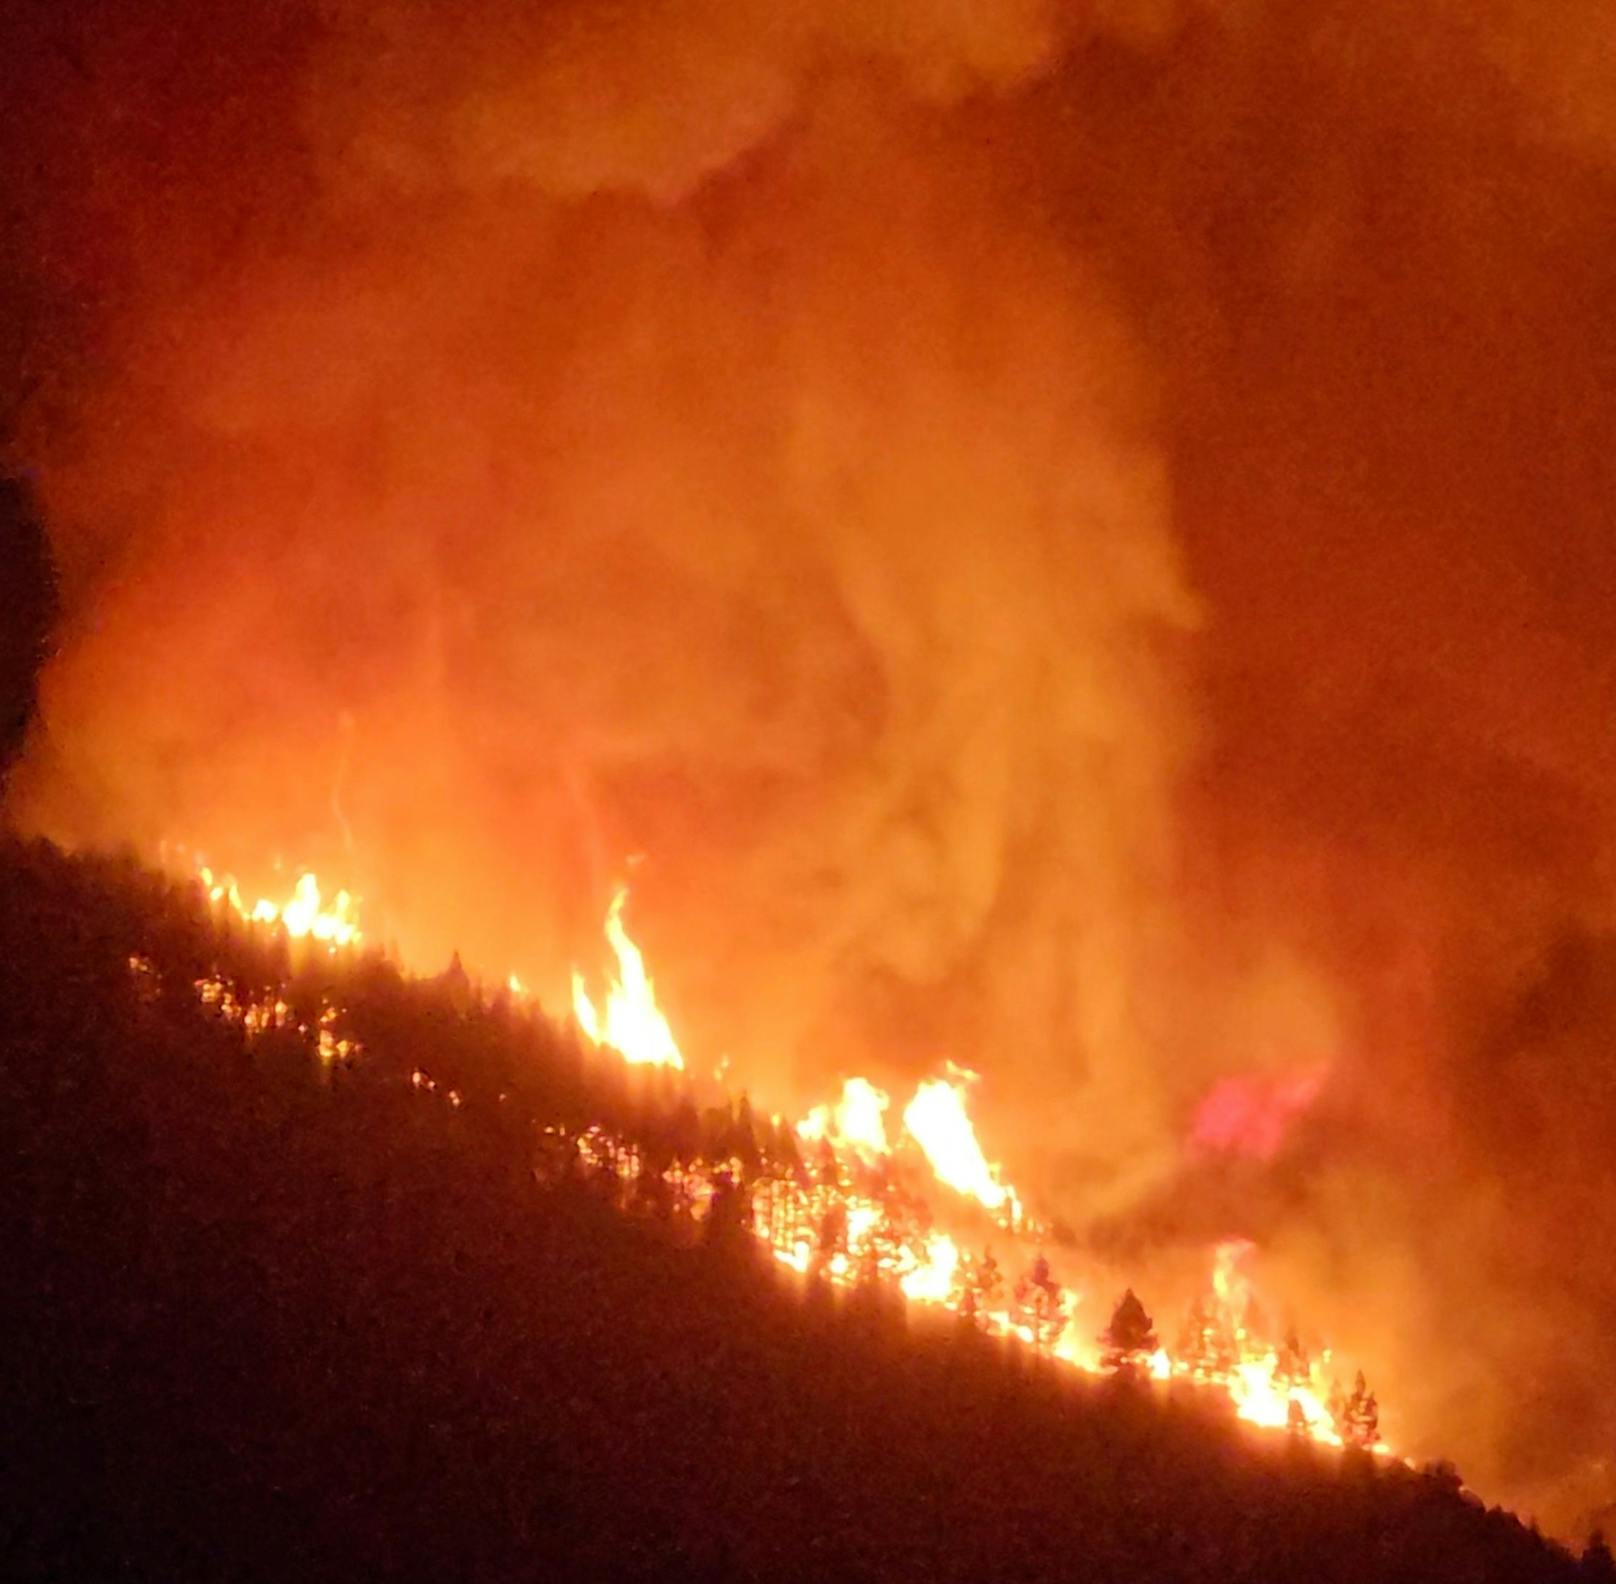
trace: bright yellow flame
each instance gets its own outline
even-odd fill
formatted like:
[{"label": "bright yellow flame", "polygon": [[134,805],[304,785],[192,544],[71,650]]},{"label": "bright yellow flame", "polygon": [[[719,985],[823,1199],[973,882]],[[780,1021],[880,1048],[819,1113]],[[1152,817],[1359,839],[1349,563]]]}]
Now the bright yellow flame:
[{"label": "bright yellow flame", "polygon": [[977,1199],[991,1211],[1017,1208],[1014,1193],[999,1181],[997,1169],[986,1160],[966,1110],[966,1085],[975,1076],[955,1068],[961,1079],[957,1083],[942,1079],[922,1081],[903,1115],[904,1126],[921,1148],[938,1179],[958,1192]]},{"label": "bright yellow flame", "polygon": [[1266,1428],[1279,1429],[1289,1427],[1292,1402],[1299,1406],[1310,1438],[1339,1446],[1340,1438],[1333,1425],[1327,1406],[1315,1390],[1307,1385],[1284,1385],[1274,1376],[1275,1354],[1271,1351],[1262,1357],[1251,1357],[1236,1365],[1225,1378],[1224,1385],[1235,1404],[1238,1418]]},{"label": "bright yellow flame", "polygon": [[884,1114],[890,1104],[890,1096],[861,1076],[845,1080],[841,1098],[834,1106],[822,1105],[815,1107],[797,1126],[798,1136],[813,1142],[828,1138],[833,1145],[852,1148],[869,1157],[885,1154],[888,1150]]},{"label": "bright yellow flame", "polygon": [[[833,1175],[825,1180],[776,1180],[764,1188],[770,1209],[752,1225],[782,1265],[845,1287],[874,1274],[897,1285],[908,1300],[970,1313],[976,1325],[993,1334],[1016,1337],[1081,1370],[1094,1371],[1102,1365],[1092,1327],[1066,1325],[1056,1337],[1042,1336],[1002,1302],[985,1303],[953,1238],[906,1213],[903,1199]],[[1215,1357],[1178,1360],[1160,1347],[1148,1359],[1148,1375],[1159,1381],[1183,1375],[1226,1393],[1239,1417],[1256,1425],[1298,1433],[1337,1447],[1343,1439],[1327,1401],[1329,1353],[1297,1370],[1292,1348],[1285,1353],[1249,1331],[1252,1287],[1245,1265],[1254,1245],[1236,1238],[1215,1246],[1212,1263],[1212,1313],[1223,1343]],[[951,1065],[949,1078],[923,1081],[903,1113],[903,1123],[940,1181],[995,1213],[1022,1253],[1031,1230],[1016,1195],[984,1155],[967,1112],[967,1092],[976,1075]],[[622,922],[627,889],[613,896],[604,927],[619,968],[600,1011],[575,971],[572,992],[578,1023],[592,1041],[617,1049],[629,1062],[684,1068],[683,1058],[659,1006],[643,958]],[[360,940],[353,899],[343,890],[326,903],[313,873],[302,874],[286,902],[245,901],[233,879],[198,870],[211,900],[251,921],[282,926],[290,935],[318,940],[335,949]],[[864,1077],[846,1079],[839,1101],[817,1107],[797,1125],[798,1136],[874,1160],[890,1152],[885,1119],[891,1097]],[[213,977],[194,982],[202,1003],[252,1037],[293,1022],[292,1008],[280,997],[242,1002],[231,983]],[[647,1170],[640,1151],[596,1127],[575,1139],[580,1158],[628,1183]],[[325,1066],[360,1054],[359,1043],[337,1032],[338,1010],[326,1007],[315,1031],[300,1023]],[[676,1168],[669,1180],[694,1207],[712,1201],[716,1181],[709,1166]],[[438,1093],[438,1082],[417,1068],[411,1083],[428,1094]],[[832,1211],[841,1215],[841,1232],[832,1244],[821,1241]],[[155,974],[147,960],[136,955],[128,963],[137,980]],[[1075,1310],[1081,1295],[1061,1288],[1062,1311]],[[465,1103],[458,1088],[442,1094],[452,1110]],[[513,974],[507,986],[518,997],[529,993]],[[726,1162],[724,1173],[739,1171],[739,1162]]]},{"label": "bright yellow flame", "polygon": [[582,975],[575,969],[572,976],[573,1005],[577,1023],[594,1044],[615,1048],[629,1064],[648,1064],[683,1069],[685,1063],[667,1021],[656,1002],[654,987],[646,970],[642,954],[628,934],[621,918],[627,895],[627,887],[619,889],[609,906],[604,931],[618,963],[617,977],[608,985],[604,1018],[587,992]]},{"label": "bright yellow flame", "polygon": [[293,938],[311,938],[334,948],[353,946],[361,941],[355,900],[347,890],[340,890],[326,903],[314,873],[305,871],[297,880],[291,898],[279,903],[261,897],[249,905],[244,899],[235,880],[228,875],[217,878],[206,865],[198,871],[211,901],[225,904],[249,923],[278,924]]},{"label": "bright yellow flame", "polygon": [[906,1297],[913,1301],[948,1304],[955,1294],[955,1281],[959,1260],[959,1252],[954,1240],[944,1233],[933,1233],[926,1238],[924,1262],[900,1279],[899,1285]]}]

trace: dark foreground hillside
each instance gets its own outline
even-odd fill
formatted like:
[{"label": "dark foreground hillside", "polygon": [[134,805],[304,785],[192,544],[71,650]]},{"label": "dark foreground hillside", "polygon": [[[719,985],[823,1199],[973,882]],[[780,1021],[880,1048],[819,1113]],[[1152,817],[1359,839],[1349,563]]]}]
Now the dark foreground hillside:
[{"label": "dark foreground hillside", "polygon": [[[1443,1482],[1245,1434],[1197,1401],[1077,1380],[966,1332],[910,1326],[878,1296],[803,1299],[735,1244],[706,1245],[659,1221],[622,1216],[585,1180],[542,1188],[532,1172],[534,1111],[578,1112],[596,1091],[562,1043],[441,988],[409,987],[378,965],[352,970],[340,988],[367,1043],[352,1070],[323,1068],[293,1043],[246,1043],[181,990],[209,967],[286,973],[284,953],[214,931],[188,895],[120,864],[67,861],[46,848],[0,848],[0,1243],[6,1261],[0,1575],[8,1579],[322,1579],[1197,1580],[1569,1580],[1597,1572]],[[464,1069],[459,1109],[417,1091],[409,1074],[432,1061]],[[128,970],[131,951],[149,954],[164,993]]]}]

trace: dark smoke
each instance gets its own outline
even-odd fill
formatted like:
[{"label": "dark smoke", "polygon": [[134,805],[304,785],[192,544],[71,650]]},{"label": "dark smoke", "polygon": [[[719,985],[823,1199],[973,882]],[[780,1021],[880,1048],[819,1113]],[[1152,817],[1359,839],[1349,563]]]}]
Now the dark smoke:
[{"label": "dark smoke", "polygon": [[[1606,262],[1616,221],[1616,52],[1599,5],[1262,3],[551,5],[46,5],[9,24],[5,149],[11,453],[39,479],[64,599],[38,723],[10,794],[14,818],[73,842],[186,843],[255,880],[276,853],[352,882],[411,958],[435,965],[451,950],[554,991],[594,944],[607,893],[636,853],[634,919],[685,1038],[785,1104],[851,1069],[912,1076],[947,1056],[982,1067],[983,1128],[1014,1173],[1099,1247],[1143,1261],[1244,1231],[1278,1294],[1378,1373],[1392,1433],[1567,1528],[1616,1496],[1616,1340],[1616,1071],[1611,889],[1616,313]],[[1320,1089],[1253,1157],[1186,1144],[1208,1093],[1284,1093],[1310,1073]]]}]

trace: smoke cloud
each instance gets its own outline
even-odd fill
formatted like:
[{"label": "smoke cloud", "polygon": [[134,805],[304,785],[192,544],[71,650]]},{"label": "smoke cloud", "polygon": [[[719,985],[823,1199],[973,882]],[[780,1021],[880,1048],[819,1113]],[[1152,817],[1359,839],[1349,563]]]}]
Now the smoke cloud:
[{"label": "smoke cloud", "polygon": [[1274,1295],[1376,1370],[1397,1438],[1570,1528],[1616,1497],[1612,1444],[1616,954],[1609,922],[1612,752],[1616,322],[1603,263],[1616,208],[1608,26],[1591,0],[1549,28],[1526,4],[1136,3],[265,6],[229,16],[170,6],[37,6],[13,23],[17,104],[3,158],[20,217],[3,279],[19,325],[11,455],[36,481],[53,538],[64,610],[11,816],[70,842],[183,843],[256,883],[276,854],[349,882],[412,961],[466,960],[557,993],[572,961],[591,964],[610,887],[632,875],[631,916],[682,1037],[782,1106],[821,1096],[845,1072],[911,1079],[949,1057],[981,1068],[983,1131],[1014,1177],[1109,1258],[1173,1263],[1227,1233],[1255,1236]]}]

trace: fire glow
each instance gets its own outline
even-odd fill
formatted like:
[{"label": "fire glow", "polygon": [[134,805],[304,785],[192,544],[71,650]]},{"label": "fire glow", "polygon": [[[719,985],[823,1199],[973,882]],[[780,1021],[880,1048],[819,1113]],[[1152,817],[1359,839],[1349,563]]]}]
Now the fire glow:
[{"label": "fire glow", "polygon": [[[922,1080],[901,1113],[901,1133],[889,1135],[890,1095],[862,1075],[845,1079],[840,1096],[778,1131],[797,1145],[759,1169],[738,1158],[682,1163],[653,1172],[640,1148],[597,1127],[543,1130],[543,1141],[616,1182],[625,1205],[652,1186],[700,1221],[741,1195],[740,1228],[764,1244],[775,1261],[801,1275],[847,1289],[870,1281],[893,1287],[910,1302],[949,1310],[987,1335],[1011,1338],[1083,1372],[1124,1371],[1142,1380],[1183,1380],[1225,1394],[1240,1419],[1335,1447],[1350,1444],[1385,1453],[1374,1399],[1359,1375],[1350,1396],[1328,1377],[1329,1353],[1309,1359],[1292,1336],[1279,1343],[1263,1335],[1247,1269],[1255,1248],[1245,1241],[1229,1240],[1214,1248],[1208,1290],[1194,1305],[1175,1349],[1160,1345],[1131,1293],[1103,1334],[1098,1313],[1084,1329],[1072,1324],[1084,1297],[1055,1280],[1041,1248],[1047,1235],[982,1148],[966,1102],[977,1075],[949,1064],[946,1076]],[[639,950],[624,922],[626,887],[610,900],[603,933],[615,963],[602,1012],[588,994],[581,970],[572,975],[574,1016],[587,1039],[633,1066],[684,1070],[685,1063]],[[352,896],[340,890],[326,903],[314,874],[302,874],[287,902],[245,901],[235,881],[199,870],[209,898],[247,922],[338,947],[356,947],[361,938]],[[244,1004],[222,980],[207,979],[194,987],[203,1005],[251,1038],[291,1025],[291,1011],[279,997]],[[341,1010],[326,1005],[314,1024],[297,1024],[326,1064],[356,1060],[360,1044],[336,1032]],[[965,1241],[987,1235],[1026,1267],[1008,1290],[991,1247],[972,1255]],[[940,1185],[965,1202],[953,1227],[937,1227],[928,1191]],[[1119,1337],[1116,1324],[1131,1301],[1144,1331]],[[440,1085],[419,1069],[411,1080],[417,1093],[436,1096]],[[443,1095],[455,1110],[467,1103],[457,1088]],[[1287,1091],[1287,1110],[1313,1098]],[[525,999],[523,983],[512,974],[508,991]],[[131,958],[131,972],[150,974],[142,959]]]},{"label": "fire glow", "polygon": [[987,1162],[965,1107],[965,1084],[975,1081],[975,1075],[950,1067],[956,1082],[939,1079],[923,1081],[903,1113],[905,1129],[921,1147],[938,1179],[962,1194],[978,1199],[989,1211],[1017,1210],[1015,1193],[1000,1182],[997,1168]]},{"label": "fire glow", "polygon": [[356,901],[347,890],[339,890],[328,900],[323,896],[316,875],[306,871],[300,875],[289,898],[279,903],[260,897],[249,905],[243,897],[235,879],[227,874],[216,878],[212,870],[204,865],[197,871],[211,902],[226,905],[246,922],[280,926],[294,939],[310,938],[333,948],[355,946],[361,942]]},{"label": "fire glow", "polygon": [[627,932],[622,916],[628,895],[626,886],[615,893],[606,916],[605,933],[617,961],[617,972],[608,987],[603,1017],[588,993],[582,973],[575,970],[572,979],[573,1010],[579,1026],[593,1043],[614,1049],[631,1065],[646,1064],[683,1070],[684,1061],[667,1020],[657,1003],[654,986],[646,970],[642,953]]}]

